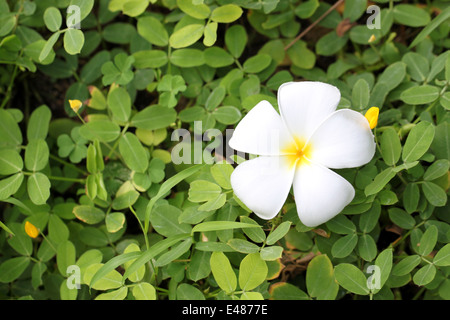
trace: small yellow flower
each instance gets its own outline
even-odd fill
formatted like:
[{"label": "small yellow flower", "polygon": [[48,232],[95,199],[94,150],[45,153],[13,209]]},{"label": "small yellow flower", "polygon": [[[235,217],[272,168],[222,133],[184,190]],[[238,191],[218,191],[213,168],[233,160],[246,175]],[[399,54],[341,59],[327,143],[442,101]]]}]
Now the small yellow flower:
[{"label": "small yellow flower", "polygon": [[79,113],[78,112],[82,105],[82,102],[79,100],[68,100],[71,108],[75,113]]},{"label": "small yellow flower", "polygon": [[368,121],[371,129],[375,128],[377,125],[378,118],[379,114],[379,108],[377,107],[372,107],[366,112],[365,117]]},{"label": "small yellow flower", "polygon": [[39,234],[39,230],[32,224],[28,221],[26,221],[25,224],[25,231],[29,237],[30,236],[32,238],[36,238]]},{"label": "small yellow flower", "polygon": [[376,39],[375,35],[373,34],[372,34],[368,41],[368,43],[371,43],[375,41]]}]

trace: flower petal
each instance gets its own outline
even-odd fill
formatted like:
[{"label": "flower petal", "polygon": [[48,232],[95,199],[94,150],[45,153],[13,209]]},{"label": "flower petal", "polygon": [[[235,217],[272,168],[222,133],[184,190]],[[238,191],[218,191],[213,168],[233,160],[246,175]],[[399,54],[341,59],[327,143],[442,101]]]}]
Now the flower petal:
[{"label": "flower petal", "polygon": [[286,199],[291,187],[295,170],[295,166],[289,165],[289,161],[287,156],[282,156],[272,157],[263,156],[241,163],[233,172],[231,176],[231,185],[236,196],[250,209],[262,219],[273,219],[281,209]]},{"label": "flower petal", "polygon": [[335,111],[341,97],[339,90],[335,86],[320,82],[315,82],[305,81],[303,82],[290,82],[282,84],[278,91],[278,101],[282,118],[291,134],[297,139],[306,141],[321,122],[333,112]]},{"label": "flower petal", "polygon": [[319,163],[329,168],[348,168],[357,167],[366,164],[373,158],[376,147],[373,134],[370,128],[369,123],[363,115],[355,111],[347,109],[343,109],[335,112],[326,119],[316,130],[311,137],[308,143],[311,147],[311,156],[310,160],[316,163]]},{"label": "flower petal", "polygon": [[299,217],[303,224],[309,227],[315,227],[331,219],[341,212],[343,208],[351,202],[354,197],[355,193],[353,186],[345,179],[331,170],[315,163],[305,161],[297,168],[293,183],[293,189]]},{"label": "flower petal", "polygon": [[229,141],[230,147],[239,151],[259,155],[279,155],[284,153],[281,150],[292,144],[293,140],[283,122],[280,116],[269,102],[264,100],[259,103],[253,108],[249,112],[240,122],[235,129],[232,137]]}]

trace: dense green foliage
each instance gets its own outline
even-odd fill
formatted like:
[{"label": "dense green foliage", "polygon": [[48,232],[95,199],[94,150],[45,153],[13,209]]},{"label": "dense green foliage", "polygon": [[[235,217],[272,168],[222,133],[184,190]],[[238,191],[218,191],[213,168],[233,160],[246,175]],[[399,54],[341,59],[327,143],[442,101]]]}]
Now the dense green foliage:
[{"label": "dense green foliage", "polygon": [[[450,217],[448,200],[450,147],[450,9],[448,0],[406,1],[373,0],[380,9],[380,29],[368,28],[367,0],[347,0],[328,11],[335,2],[312,0],[39,0],[0,0],[0,298],[5,299],[414,299],[450,299]],[[378,125],[374,130],[378,149],[372,161],[361,168],[338,170],[356,189],[356,197],[336,218],[314,229],[300,223],[292,194],[277,217],[267,222],[258,218],[234,196],[230,181],[233,165],[208,162],[205,158],[195,164],[175,164],[170,153],[180,140],[171,138],[175,129],[183,128],[200,135],[214,128],[225,136],[258,101],[267,100],[277,107],[276,91],[283,82],[305,80],[327,82],[339,88],[342,98],[338,108],[350,108],[364,114],[370,106],[380,107]],[[79,266],[81,289],[70,289],[66,284],[74,279],[71,266]],[[196,142],[214,148],[223,142],[213,135]],[[39,229],[39,236],[31,239],[24,230],[26,220]],[[69,100],[80,100],[84,104],[76,114],[70,107]],[[379,288],[366,285],[376,268]]]}]

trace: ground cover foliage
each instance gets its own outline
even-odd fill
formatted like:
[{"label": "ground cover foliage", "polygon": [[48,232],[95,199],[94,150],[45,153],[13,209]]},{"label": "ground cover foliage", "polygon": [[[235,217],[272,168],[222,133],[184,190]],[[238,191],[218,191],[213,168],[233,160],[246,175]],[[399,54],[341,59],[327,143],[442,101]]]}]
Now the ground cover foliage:
[{"label": "ground cover foliage", "polygon": [[[450,9],[448,1],[348,0],[344,1],[294,0],[40,0],[0,0],[0,298],[5,299],[148,299],[152,300],[255,299],[383,299],[450,299],[450,218],[448,202],[450,141],[450,56],[449,51]],[[257,218],[233,193],[229,179],[235,165],[210,162],[212,155],[221,160],[225,155],[226,129],[232,129],[260,100],[267,100],[277,109],[276,89],[286,81],[322,81],[338,87],[342,96],[338,108],[349,108],[364,114],[372,105],[381,109],[374,133],[378,149],[372,161],[360,168],[336,170],[354,186],[357,196],[337,217],[313,229],[300,223],[292,193],[276,218],[267,221]],[[180,144],[171,134],[180,128],[186,129],[202,150],[223,150],[195,159],[193,150],[190,163],[175,164],[170,154]],[[368,27],[376,22],[368,5],[379,6],[379,28]],[[79,111],[71,109],[69,99],[84,102]],[[244,158],[230,157],[239,164]]]}]

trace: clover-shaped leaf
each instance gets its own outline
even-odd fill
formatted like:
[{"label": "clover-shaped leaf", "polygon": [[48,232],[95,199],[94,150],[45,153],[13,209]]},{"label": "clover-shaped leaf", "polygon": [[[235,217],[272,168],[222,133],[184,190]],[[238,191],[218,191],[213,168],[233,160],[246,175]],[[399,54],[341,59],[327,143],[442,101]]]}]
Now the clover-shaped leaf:
[{"label": "clover-shaped leaf", "polygon": [[135,60],[134,56],[128,56],[123,53],[118,53],[114,58],[114,64],[111,60],[103,64],[101,69],[103,76],[102,81],[103,85],[109,85],[115,83],[121,85],[126,85],[133,80],[134,74],[131,68]]},{"label": "clover-shaped leaf", "polygon": [[63,134],[59,136],[57,140],[58,150],[58,155],[63,158],[69,157],[70,161],[73,163],[78,163],[82,161],[86,157],[87,153],[87,149],[86,144],[89,142],[79,134],[79,127],[74,127],[71,132],[71,135]]}]

